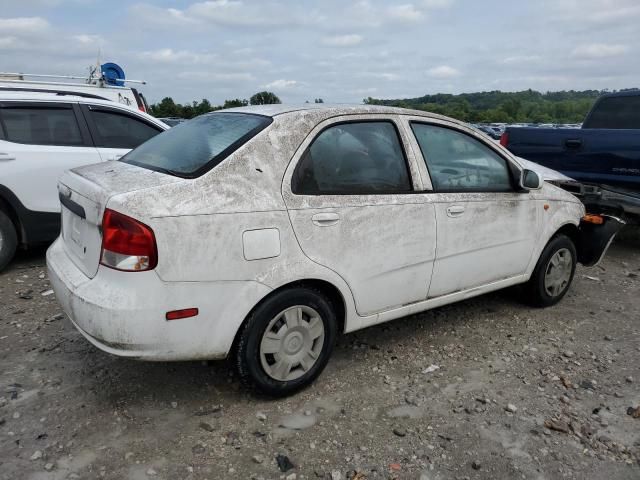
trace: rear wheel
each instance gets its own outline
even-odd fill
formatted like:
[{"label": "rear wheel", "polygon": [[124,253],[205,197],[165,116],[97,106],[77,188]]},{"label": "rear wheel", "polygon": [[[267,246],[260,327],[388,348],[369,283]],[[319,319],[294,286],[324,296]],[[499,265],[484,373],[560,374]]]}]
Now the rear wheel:
[{"label": "rear wheel", "polygon": [[547,245],[541,255],[530,279],[525,286],[524,290],[525,300],[534,306],[545,307],[558,303],[568,291],[574,276],[577,256],[575,245],[567,236],[561,234],[554,237]]},{"label": "rear wheel", "polygon": [[13,258],[17,247],[18,238],[16,230],[10,218],[0,209],[0,270],[1,272],[9,263]]},{"label": "rear wheel", "polygon": [[266,300],[254,310],[244,325],[240,334],[236,351],[236,362],[238,371],[243,381],[262,393],[273,396],[286,396],[310,384],[321,372],[327,363],[335,342],[337,321],[333,307],[329,299],[318,290],[303,288],[294,288],[280,292]]}]

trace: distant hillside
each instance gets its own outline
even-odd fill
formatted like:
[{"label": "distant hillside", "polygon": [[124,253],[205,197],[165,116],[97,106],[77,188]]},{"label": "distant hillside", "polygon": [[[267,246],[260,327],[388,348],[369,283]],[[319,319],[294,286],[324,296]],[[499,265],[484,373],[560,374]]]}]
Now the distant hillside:
[{"label": "distant hillside", "polygon": [[581,123],[598,96],[606,92],[597,90],[577,91],[564,91],[543,93],[531,90],[517,92],[506,92],[496,91],[475,93],[426,95],[418,98],[381,100],[368,97],[363,103],[370,104],[405,107],[433,112],[470,122],[503,122],[512,123],[516,122],[549,123]]}]

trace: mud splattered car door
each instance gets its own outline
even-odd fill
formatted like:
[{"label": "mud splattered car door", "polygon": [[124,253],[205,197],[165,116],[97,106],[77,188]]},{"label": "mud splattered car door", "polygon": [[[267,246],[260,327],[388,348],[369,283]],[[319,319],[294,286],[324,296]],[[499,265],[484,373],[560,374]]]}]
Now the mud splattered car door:
[{"label": "mud splattered car door", "polygon": [[518,277],[524,274],[532,256],[539,229],[537,202],[526,192],[517,191],[516,184],[509,162],[488,145],[465,132],[443,124],[434,124],[412,121],[411,126],[427,166],[434,190],[434,198],[438,230],[437,253],[429,296],[431,298]]},{"label": "mud splattered car door", "polygon": [[314,261],[338,273],[348,284],[353,294],[359,315],[368,315],[426,299],[434,261],[436,232],[434,207],[429,196],[419,192],[421,185],[412,151],[406,148],[405,134],[398,128],[395,117],[374,115],[331,119],[317,126],[299,148],[285,175],[283,193],[296,236],[304,253]]}]

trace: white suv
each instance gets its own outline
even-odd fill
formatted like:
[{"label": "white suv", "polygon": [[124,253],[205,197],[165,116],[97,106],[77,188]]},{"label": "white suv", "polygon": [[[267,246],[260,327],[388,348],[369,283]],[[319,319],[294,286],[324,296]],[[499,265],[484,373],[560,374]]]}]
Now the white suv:
[{"label": "white suv", "polygon": [[268,394],[285,395],[311,382],[325,366],[337,335],[513,285],[524,283],[528,301],[543,307],[557,303],[569,289],[577,263],[596,264],[622,223],[610,217],[587,216],[578,198],[544,181],[494,141],[460,122],[424,112],[369,106],[340,107],[312,106],[297,108],[278,105],[227,110],[200,116],[155,137],[116,162],[80,168],[66,173],[59,183],[63,222],[62,235],[47,251],[49,277],[59,302],[79,331],[99,349],[125,357],[150,360],[188,360],[233,357],[243,378]]},{"label": "white suv", "polygon": [[150,138],[167,129],[167,125],[147,114],[114,102],[86,96],[78,96],[62,91],[57,93],[47,92],[21,91],[0,88],[0,271],[12,260],[17,246],[30,246],[53,241],[60,231],[60,204],[56,185],[59,178],[65,170],[98,162],[117,159]]}]

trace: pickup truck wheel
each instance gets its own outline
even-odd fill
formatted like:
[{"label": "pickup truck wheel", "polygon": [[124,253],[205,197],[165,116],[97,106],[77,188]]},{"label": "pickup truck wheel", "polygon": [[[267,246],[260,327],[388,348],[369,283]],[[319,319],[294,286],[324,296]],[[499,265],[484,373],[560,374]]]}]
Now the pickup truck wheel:
[{"label": "pickup truck wheel", "polygon": [[524,292],[526,301],[534,306],[541,307],[551,306],[559,302],[567,292],[574,277],[577,256],[575,245],[566,235],[557,235],[551,239],[543,251],[529,281],[525,285]]},{"label": "pickup truck wheel", "polygon": [[307,386],[319,375],[326,365],[334,345],[337,328],[336,316],[329,299],[318,290],[297,287],[277,293],[260,304],[248,318],[241,330],[236,350],[236,363],[238,371],[243,382],[261,393],[276,397],[286,396]]},{"label": "pickup truck wheel", "polygon": [[13,258],[17,247],[18,240],[16,231],[11,220],[4,212],[0,210],[0,270],[1,272],[9,263]]}]

